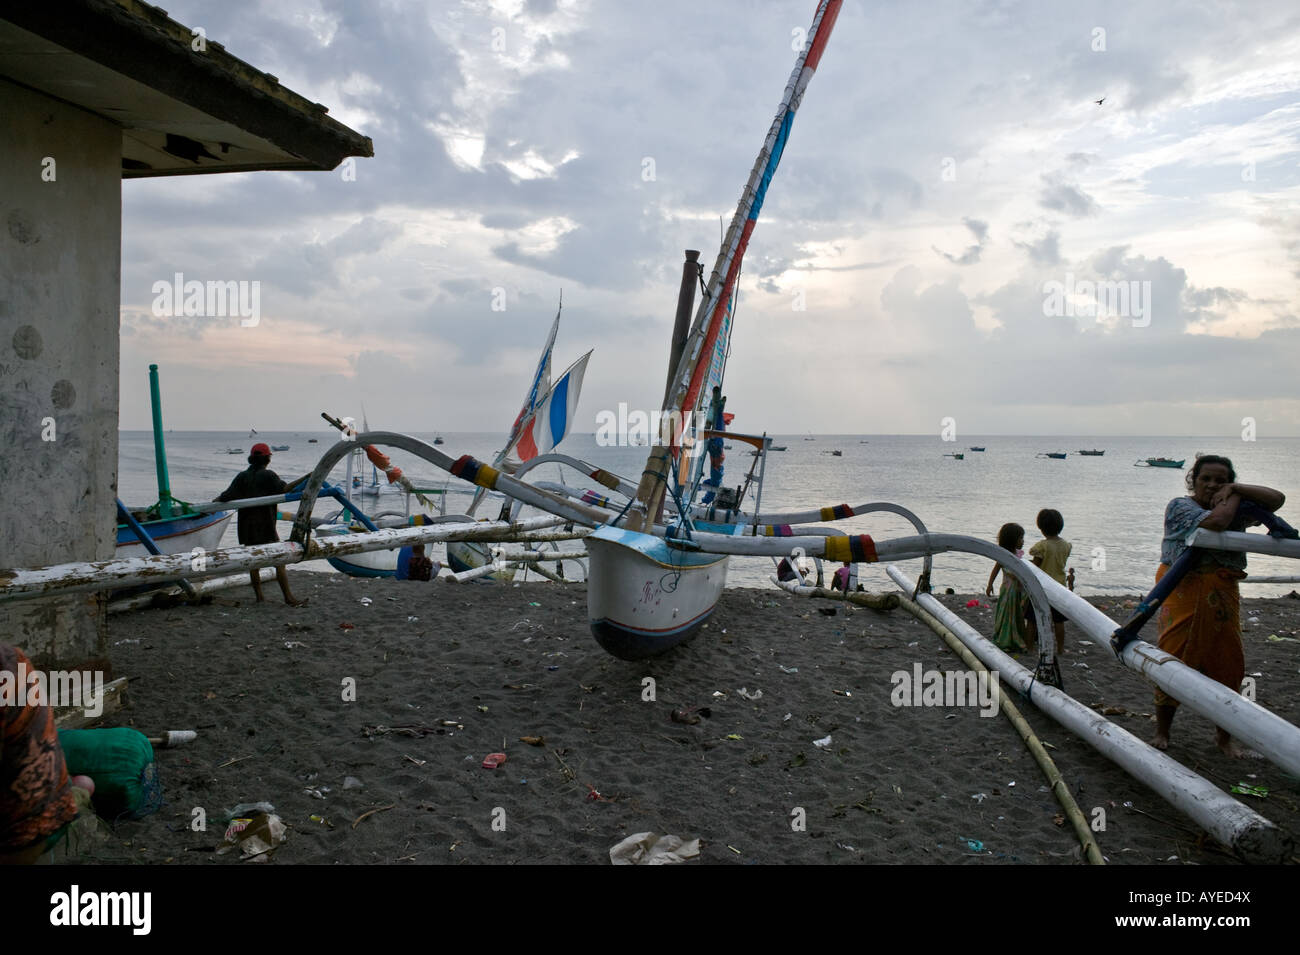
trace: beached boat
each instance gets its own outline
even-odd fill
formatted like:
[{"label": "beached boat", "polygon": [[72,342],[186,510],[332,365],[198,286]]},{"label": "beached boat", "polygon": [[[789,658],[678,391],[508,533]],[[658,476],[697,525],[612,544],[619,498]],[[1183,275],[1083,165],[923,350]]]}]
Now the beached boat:
[{"label": "beached boat", "polygon": [[[721,531],[690,516],[702,487],[705,453],[690,430],[690,439],[662,435],[649,455],[636,496],[621,517],[623,526],[603,525],[586,538],[590,560],[587,607],[594,637],[610,653],[629,660],[664,652],[694,634],[709,619],[725,584],[727,556],[703,552],[691,538],[695,532],[740,533],[745,525],[720,525]],[[741,263],[773,175],[784,150],[796,110],[824,50],[840,6],[839,0],[821,0],[774,119],[738,204],[688,335],[673,334],[674,346],[663,408],[675,420],[694,425],[703,416],[712,431],[723,432],[725,400],[721,387],[731,337],[735,286]],[[678,501],[678,517],[657,534],[654,527],[668,492]],[[679,321],[689,314],[696,286],[684,279],[678,301]],[[721,438],[708,452],[714,471],[721,471]],[[707,503],[713,493],[712,487],[700,503]],[[760,438],[762,452],[770,439]],[[690,276],[690,254],[684,272]],[[718,486],[711,473],[709,483]]]},{"label": "beached boat", "polygon": [[1103,456],[1106,451],[1094,449],[1092,450],[1079,450],[1078,454],[1085,456]]},{"label": "beached boat", "polygon": [[1185,459],[1177,460],[1161,457],[1149,458],[1137,461],[1134,465],[1136,467],[1149,467],[1183,469],[1185,463]]},{"label": "beached boat", "polygon": [[[152,363],[149,367],[150,391],[158,499],[152,506],[131,508],[118,501],[119,522],[116,527],[115,559],[141,557],[154,553],[167,554],[193,553],[198,547],[200,554],[216,550],[234,512],[225,509],[201,514],[171,495],[162,419],[158,366]],[[173,584],[174,580],[158,581],[158,585]],[[239,449],[231,449],[231,453],[244,453]]]},{"label": "beached boat", "polygon": [[[158,512],[137,510],[131,513],[162,554],[188,553],[199,547],[205,552],[217,549],[234,511],[199,514],[184,512],[164,518],[146,516]],[[116,532],[115,559],[145,556],[151,552],[128,523],[119,523]]]}]

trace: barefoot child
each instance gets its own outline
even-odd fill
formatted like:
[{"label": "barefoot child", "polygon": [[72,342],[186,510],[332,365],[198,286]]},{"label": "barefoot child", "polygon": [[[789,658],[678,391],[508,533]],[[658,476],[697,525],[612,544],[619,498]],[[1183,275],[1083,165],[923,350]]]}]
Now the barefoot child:
[{"label": "barefoot child", "polygon": [[[1010,574],[1006,574],[998,594],[995,612],[993,642],[1001,649],[1008,652],[1027,652],[1028,646],[1023,606],[1025,599],[1018,580]],[[998,545],[1018,556],[1022,556],[1025,533],[1020,524],[1008,523],[1003,525],[998,534]],[[986,587],[985,595],[992,596],[994,582],[1002,568],[1000,564],[995,564]]]},{"label": "barefoot child", "polygon": [[[1059,536],[1064,524],[1062,515],[1054,509],[1043,509],[1038,513],[1036,523],[1045,538],[1033,546],[1029,552],[1034,564],[1063,587],[1067,585],[1066,565],[1071,551],[1071,545]],[[1052,607],[1051,616],[1057,656],[1064,652],[1064,615]],[[1026,615],[1030,644],[1036,647],[1038,636],[1032,605],[1026,604]],[[1074,589],[1070,580],[1070,589]]]}]

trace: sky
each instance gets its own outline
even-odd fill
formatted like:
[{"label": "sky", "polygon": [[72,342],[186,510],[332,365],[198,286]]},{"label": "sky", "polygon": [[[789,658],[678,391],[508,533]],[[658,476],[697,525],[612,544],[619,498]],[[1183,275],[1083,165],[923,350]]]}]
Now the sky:
[{"label": "sky", "polygon": [[[725,388],[738,431],[849,434],[938,433],[947,424],[963,434],[1225,435],[1300,436],[1300,8],[1292,2],[845,2],[819,69],[810,83],[745,259]],[[385,431],[507,431],[518,410],[562,293],[555,372],[593,347],[574,431],[593,431],[601,411],[657,408],[662,397],[683,249],[699,249],[709,270],[816,9],[815,0],[370,2],[169,0],[167,12],[374,140],[375,157],[332,172],[262,172],[123,182],[121,428],[149,428],[147,364],[160,364],[166,426],[184,430],[319,430],[319,412],[362,417]],[[186,280],[258,283],[259,319],[159,315],[155,283]]]}]

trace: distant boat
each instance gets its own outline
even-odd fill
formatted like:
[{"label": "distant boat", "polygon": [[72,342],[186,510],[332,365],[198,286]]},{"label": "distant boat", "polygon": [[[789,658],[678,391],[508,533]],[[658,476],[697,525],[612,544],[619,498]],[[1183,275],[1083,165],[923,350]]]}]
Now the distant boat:
[{"label": "distant boat", "polygon": [[434,440],[434,445],[442,445],[445,443],[443,438],[440,436],[436,436]]},{"label": "distant boat", "polygon": [[946,457],[951,457],[957,460],[964,460],[964,453],[947,453],[943,455]]},{"label": "distant boat", "polygon": [[1064,459],[1068,456],[1066,452],[1048,452],[1038,454],[1037,457],[1044,457],[1054,459]]},{"label": "distant boat", "polygon": [[278,445],[276,446],[271,446],[271,450],[277,452],[287,451],[291,449],[289,445]]},{"label": "distant boat", "polygon": [[1149,458],[1135,462],[1134,467],[1153,467],[1183,469],[1186,460],[1177,460],[1161,457],[1156,458]]},{"label": "distant boat", "polygon": [[975,452],[984,452],[986,449],[986,447],[980,446],[971,446],[968,450]]},{"label": "distant boat", "polygon": [[1106,452],[1103,450],[1079,450],[1078,453],[1085,456],[1102,456]]},{"label": "distant boat", "polygon": [[318,443],[318,439],[314,438],[309,438],[307,443]]},{"label": "distant boat", "polygon": [[244,454],[243,450],[239,448],[227,448],[224,453],[235,455]]},{"label": "distant boat", "polygon": [[842,451],[838,450],[826,450],[821,453],[825,454],[829,454],[833,456],[842,456]]},{"label": "distant boat", "polygon": [[772,446],[768,451],[783,451],[781,452],[787,451],[787,446]]}]

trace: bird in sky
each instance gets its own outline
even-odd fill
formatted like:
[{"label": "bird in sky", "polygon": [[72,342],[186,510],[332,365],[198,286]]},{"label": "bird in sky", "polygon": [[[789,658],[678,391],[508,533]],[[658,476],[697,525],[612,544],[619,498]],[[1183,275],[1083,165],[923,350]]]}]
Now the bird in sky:
[{"label": "bird in sky", "polygon": [[1099,107],[1103,104],[1106,97],[1104,95],[1103,97],[1095,101],[1094,101]]}]

